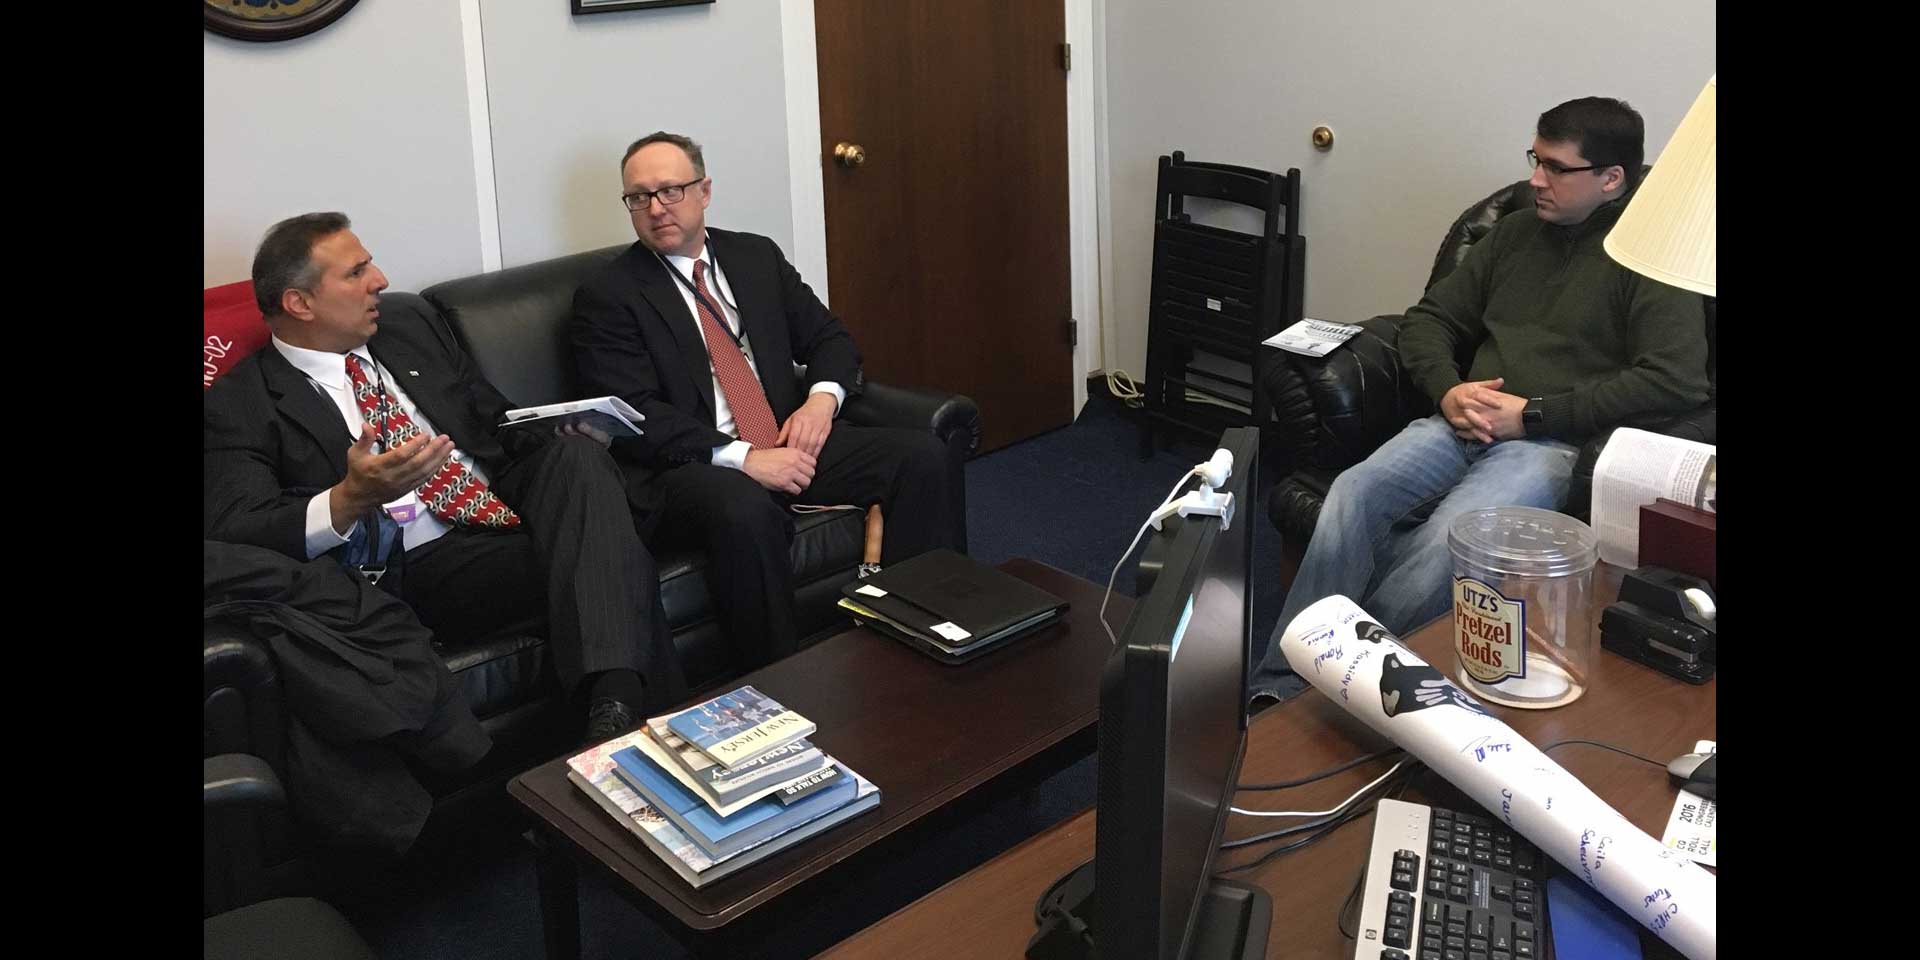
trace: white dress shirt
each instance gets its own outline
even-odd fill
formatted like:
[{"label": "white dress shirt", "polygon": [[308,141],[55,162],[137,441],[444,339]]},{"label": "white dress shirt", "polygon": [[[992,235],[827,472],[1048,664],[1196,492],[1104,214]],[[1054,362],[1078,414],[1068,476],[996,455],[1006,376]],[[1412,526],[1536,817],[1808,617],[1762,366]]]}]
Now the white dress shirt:
[{"label": "white dress shirt", "polygon": [[[362,434],[363,418],[345,367],[345,355],[292,346],[274,336],[271,344],[293,365],[307,376],[316,389],[336,405],[351,437],[357,442]],[[431,514],[415,489],[383,507],[401,525],[404,547],[410,550],[437,539],[450,530],[450,526]],[[361,521],[357,518],[345,537],[334,531],[328,491],[323,491],[310,500],[306,515],[306,550],[310,560],[345,543]],[[394,372],[376,363],[364,345],[351,351],[383,387],[394,396],[413,423],[428,437],[437,435],[431,423],[407,395]],[[488,481],[475,459],[456,448],[452,457],[462,463],[484,484]]]},{"label": "white dress shirt", "polygon": [[[724,274],[712,258],[710,237],[697,257],[670,255],[664,257],[671,269],[676,270],[688,283],[673,282],[692,316],[703,343],[707,343],[705,330],[698,320],[698,308],[691,284],[694,280],[694,264],[697,260],[706,264],[704,271],[708,292],[714,296],[723,315],[721,319],[740,340],[740,347],[751,370],[758,376],[758,368],[748,339],[742,330],[737,303]],[[746,455],[752,446],[742,439],[713,448],[711,462],[715,465],[743,470]],[[715,374],[713,384],[716,412],[716,430],[731,436],[738,436],[733,414]],[[835,398],[835,416],[845,397],[844,388],[832,381],[820,381],[809,386],[809,393],[828,393]],[[712,344],[706,344],[711,357]]]}]

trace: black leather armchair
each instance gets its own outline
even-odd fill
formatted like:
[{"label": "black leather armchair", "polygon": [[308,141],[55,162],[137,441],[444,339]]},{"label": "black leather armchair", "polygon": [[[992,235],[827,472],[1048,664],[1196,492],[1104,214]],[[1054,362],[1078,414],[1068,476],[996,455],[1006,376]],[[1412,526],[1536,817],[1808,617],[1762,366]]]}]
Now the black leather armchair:
[{"label": "black leather armchair", "polygon": [[[1397,336],[1403,315],[1380,315],[1359,324],[1364,331],[1324,358],[1312,358],[1275,350],[1264,351],[1259,372],[1275,410],[1267,441],[1286,473],[1268,494],[1268,514],[1290,550],[1303,550],[1311,536],[1331,482],[1342,470],[1359,462],[1413,420],[1433,414],[1435,406],[1406,375],[1399,362]],[[1503,188],[1468,208],[1446,231],[1425,288],[1430,288],[1460,264],[1473,244],[1486,236],[1503,215],[1532,207],[1535,191],[1523,180]],[[1715,443],[1717,399],[1717,306],[1715,298],[1705,298],[1709,399],[1705,405],[1678,417],[1633,425],[1706,443]],[[1577,461],[1565,509],[1584,520],[1588,511],[1593,466],[1612,431],[1608,430],[1588,441]],[[1463,371],[1471,364],[1470,352],[1457,358]]]},{"label": "black leather armchair", "polygon": [[[487,376],[515,404],[532,405],[577,398],[566,330],[574,291],[587,274],[625,248],[617,246],[436,284],[417,294],[387,292],[383,297],[421,300],[417,306],[443,316]],[[546,655],[543,622],[507,624],[485,637],[437,636],[434,643],[496,746],[482,769],[454,779],[421,777],[437,798],[428,833],[436,833],[446,807],[481,795],[501,799],[504,778],[567,748],[579,729],[577,712],[560,709],[558,685]],[[241,627],[215,619],[205,623],[203,755],[249,753],[284,773],[284,711],[270,650]],[[847,622],[836,606],[840,586],[853,578],[863,552],[864,514],[855,510],[798,515],[791,554],[796,586],[795,613],[803,647],[837,630]],[[977,406],[964,396],[869,383],[841,411],[848,423],[928,429],[946,445],[955,510],[965,526],[964,462],[977,446],[980,430]],[[729,659],[705,584],[703,557],[682,553],[656,554],[663,608],[691,690],[721,685],[741,672]],[[264,814],[227,827],[223,843],[251,843],[274,889],[298,888],[302,837],[281,817]]]},{"label": "black leather armchair", "polygon": [[208,846],[203,897],[203,956],[210,960],[272,956],[296,960],[376,960],[376,954],[337,910],[323,901],[302,897],[263,898],[268,890],[255,849],[228,850],[217,844],[237,819],[285,806],[284,788],[270,767],[260,758],[238,753],[204,757],[203,834]]}]

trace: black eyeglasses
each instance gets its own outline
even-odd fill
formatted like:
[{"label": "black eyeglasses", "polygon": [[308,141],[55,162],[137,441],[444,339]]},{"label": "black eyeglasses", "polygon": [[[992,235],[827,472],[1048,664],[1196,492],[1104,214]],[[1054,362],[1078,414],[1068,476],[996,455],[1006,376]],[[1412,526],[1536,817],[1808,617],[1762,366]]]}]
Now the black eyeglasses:
[{"label": "black eyeglasses", "polygon": [[1584,166],[1572,167],[1564,166],[1552,160],[1539,157],[1533,149],[1527,149],[1525,155],[1530,168],[1545,167],[1549,174],[1556,176],[1577,172],[1591,171],[1601,169],[1612,164],[1591,164]]},{"label": "black eyeglasses", "polygon": [[686,188],[703,182],[704,176],[685,183],[665,186],[653,191],[639,191],[623,195],[622,199],[629,212],[638,212],[648,209],[653,199],[658,198],[663,205],[674,205],[684,198]]}]

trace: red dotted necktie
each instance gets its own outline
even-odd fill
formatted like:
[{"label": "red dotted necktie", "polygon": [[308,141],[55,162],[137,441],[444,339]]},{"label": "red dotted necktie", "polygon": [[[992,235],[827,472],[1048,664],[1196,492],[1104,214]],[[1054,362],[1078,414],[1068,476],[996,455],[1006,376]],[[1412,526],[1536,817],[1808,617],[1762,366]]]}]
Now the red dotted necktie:
[{"label": "red dotted necktie", "polygon": [[[430,512],[444,522],[455,525],[507,528],[517,526],[521,518],[459,460],[451,458],[417,491]],[[423,432],[412,420],[394,396],[371,383],[357,356],[346,354],[346,369],[353,386],[357,406],[367,423],[374,425],[384,449],[390,450]]]},{"label": "red dotted necktie", "polygon": [[778,432],[764,389],[749,365],[742,350],[724,326],[721,318],[713,314],[708,304],[716,302],[710,294],[705,279],[705,261],[696,259],[694,266],[697,311],[714,373],[733,415],[738,436],[756,448],[776,447]]}]

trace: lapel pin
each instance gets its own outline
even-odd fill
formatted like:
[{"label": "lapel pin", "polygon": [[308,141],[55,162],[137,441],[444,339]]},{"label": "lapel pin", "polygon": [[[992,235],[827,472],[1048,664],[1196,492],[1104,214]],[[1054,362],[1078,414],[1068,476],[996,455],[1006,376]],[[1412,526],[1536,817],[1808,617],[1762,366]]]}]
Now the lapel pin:
[{"label": "lapel pin", "polygon": [[409,370],[408,372],[410,376],[416,377],[420,376],[417,370]]}]

